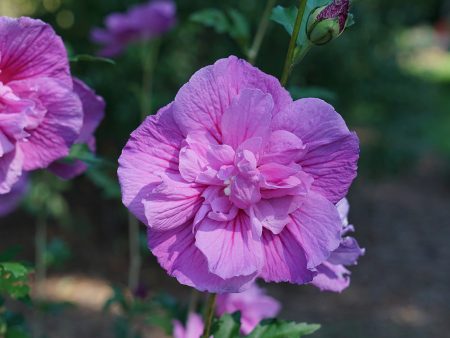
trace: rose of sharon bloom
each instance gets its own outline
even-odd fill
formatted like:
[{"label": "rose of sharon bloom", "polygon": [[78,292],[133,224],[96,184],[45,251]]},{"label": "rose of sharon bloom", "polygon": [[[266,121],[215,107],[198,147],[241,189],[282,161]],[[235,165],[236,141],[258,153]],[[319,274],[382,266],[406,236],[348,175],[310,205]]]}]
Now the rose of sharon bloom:
[{"label": "rose of sharon bloom", "polygon": [[10,192],[5,194],[0,194],[0,217],[5,216],[15,210],[18,205],[27,192],[28,184],[27,178],[24,174],[19,180],[12,188]]},{"label": "rose of sharon bloom", "polygon": [[354,231],[354,227],[348,224],[348,220],[347,217],[349,209],[349,202],[345,198],[340,201],[336,205],[342,221],[342,236],[341,243],[337,249],[333,251],[328,260],[321,265],[317,267],[318,273],[314,278],[312,284],[323,290],[329,291],[340,292],[347,288],[350,284],[350,271],[344,266],[356,265],[359,257],[365,254],[365,249],[360,248],[356,240],[352,237],[347,236],[348,233]]},{"label": "rose of sharon bloom", "polygon": [[174,2],[170,0],[156,0],[132,7],[126,14],[114,13],[107,17],[105,21],[106,29],[95,28],[91,34],[91,39],[104,47],[99,54],[105,56],[114,56],[121,53],[128,44],[133,42],[149,40],[158,37],[173,27],[176,20],[176,7]]},{"label": "rose of sharon bloom", "polygon": [[41,21],[28,18],[14,19],[0,16],[0,194],[8,193],[24,171],[29,171],[46,167],[54,161],[67,155],[70,147],[79,136],[83,118],[82,104],[79,98],[74,92],[65,48],[62,41],[49,26]]},{"label": "rose of sharon bloom", "polygon": [[[83,82],[77,78],[73,78],[73,89],[80,99],[82,103],[83,115],[83,121],[79,136],[75,142],[75,144],[86,144],[91,152],[96,152],[96,141],[94,135],[95,131],[104,117],[105,113],[105,103],[103,98],[99,96],[89,87]],[[49,170],[63,179],[71,179],[81,174],[87,170],[87,164],[80,160],[76,160],[72,163],[67,163],[62,160],[54,162],[50,165]]]},{"label": "rose of sharon bloom", "polygon": [[246,335],[250,333],[257,326],[262,319],[273,318],[279,313],[281,306],[279,302],[273,298],[265,294],[264,290],[260,289],[255,283],[247,290],[241,293],[222,294],[217,297],[217,304],[216,313],[220,316],[226,313],[233,313],[237,311],[241,311],[241,332]]},{"label": "rose of sharon bloom", "polygon": [[230,56],[200,70],[181,88],[173,102],[159,111],[156,116],[148,117],[131,136],[120,157],[118,171],[124,203],[141,221],[148,225],[148,245],[162,266],[181,283],[205,291],[221,293],[243,291],[258,277],[274,282],[309,283],[317,274],[317,267],[324,263],[340,245],[342,223],[335,204],[345,196],[356,173],[359,145],[357,136],[349,131],[343,119],[330,105],[318,99],[304,99],[293,102],[289,94],[275,78],[262,72],[245,61]]},{"label": "rose of sharon bloom", "polygon": [[186,328],[184,328],[182,324],[176,320],[173,322],[174,328],[174,333],[173,331],[174,338],[200,338],[203,332],[204,328],[204,324],[202,318],[198,314],[194,313],[190,313],[187,320]]}]

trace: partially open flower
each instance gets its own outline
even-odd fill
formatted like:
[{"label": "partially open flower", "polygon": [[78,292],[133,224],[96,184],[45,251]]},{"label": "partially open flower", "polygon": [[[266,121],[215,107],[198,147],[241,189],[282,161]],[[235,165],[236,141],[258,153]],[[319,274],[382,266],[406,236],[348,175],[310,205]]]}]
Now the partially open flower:
[{"label": "partially open flower", "polygon": [[349,13],[350,1],[348,0],[334,0],[331,4],[317,8],[309,16],[307,24],[307,36],[310,42],[316,45],[322,45],[327,43],[336,38],[344,31]]},{"label": "partially open flower", "polygon": [[277,300],[265,294],[265,290],[261,289],[256,283],[251,285],[249,289],[241,293],[220,294],[217,299],[217,306],[216,313],[220,316],[226,313],[233,313],[239,311],[241,312],[241,332],[246,335],[250,333],[263,319],[274,318],[279,313],[281,306]]}]

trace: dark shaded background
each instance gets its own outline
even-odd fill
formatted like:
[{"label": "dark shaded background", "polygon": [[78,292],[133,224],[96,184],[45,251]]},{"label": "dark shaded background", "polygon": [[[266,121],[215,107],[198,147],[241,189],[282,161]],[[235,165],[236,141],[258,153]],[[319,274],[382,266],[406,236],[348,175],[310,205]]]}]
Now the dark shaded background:
[{"label": "dark shaded background", "polygon": [[[290,81],[292,92],[322,97],[331,102],[360,137],[362,149],[359,176],[349,194],[351,205],[350,221],[357,227],[356,237],[368,253],[353,270],[351,287],[341,294],[322,293],[310,286],[268,285],[268,291],[283,303],[282,318],[321,323],[324,327],[313,337],[342,338],[403,338],[448,337],[450,330],[450,197],[450,2],[443,0],[354,0],[353,7],[356,23],[341,38],[325,47],[315,48],[296,69]],[[47,313],[48,337],[113,337],[112,317],[101,312],[101,295],[108,295],[110,284],[125,285],[127,280],[127,213],[117,197],[114,167],[101,171],[94,168],[86,175],[68,183],[52,183],[55,212],[49,234],[54,246],[49,294],[61,292],[67,299],[80,305]],[[164,38],[155,75],[153,106],[160,107],[171,101],[178,89],[199,68],[231,54],[243,56],[235,42],[228,37],[189,21],[191,13],[203,8],[237,8],[245,14],[255,30],[265,2],[256,0],[238,1],[178,0],[178,26]],[[81,63],[73,65],[73,72],[92,86],[107,101],[107,116],[97,134],[98,154],[114,163],[130,133],[139,123],[139,101],[136,93],[141,75],[139,48],[133,47],[116,60],[116,66],[96,63]],[[101,25],[104,16],[113,11],[122,11],[137,1],[119,0],[1,0],[0,9],[2,15],[30,15],[50,23],[63,38],[72,54],[96,53],[88,38],[90,28]],[[16,247],[20,259],[33,261],[33,210],[29,205],[0,221],[0,249]],[[289,38],[281,26],[272,24],[256,64],[263,70],[276,76],[280,74]],[[187,301],[189,290],[168,277],[144,248],[143,286],[153,294],[164,288],[176,293],[179,299]],[[296,1],[279,1],[288,6]],[[147,336],[158,337],[154,331]]]}]

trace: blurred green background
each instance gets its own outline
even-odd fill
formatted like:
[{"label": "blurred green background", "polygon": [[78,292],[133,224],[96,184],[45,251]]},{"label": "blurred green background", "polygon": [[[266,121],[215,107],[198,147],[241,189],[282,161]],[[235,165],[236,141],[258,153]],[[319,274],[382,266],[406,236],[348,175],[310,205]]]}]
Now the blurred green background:
[{"label": "blurred green background", "polygon": [[[323,47],[313,49],[294,71],[288,86],[294,97],[317,96],[331,102],[360,137],[362,149],[358,179],[349,197],[352,204],[350,219],[357,227],[357,237],[367,249],[367,254],[353,270],[353,285],[341,295],[331,295],[304,287],[273,285],[267,288],[284,303],[283,318],[323,323],[323,329],[314,337],[349,338],[403,338],[444,337],[449,333],[450,293],[448,288],[450,251],[445,240],[450,238],[450,46],[450,0],[354,0],[352,8],[356,23],[337,40]],[[63,239],[72,253],[67,263],[53,270],[55,276],[74,274],[93,277],[119,284],[126,282],[127,250],[126,213],[117,196],[114,170],[106,174],[93,170],[62,188],[65,206],[62,217],[56,217],[51,235]],[[154,77],[153,111],[171,101],[180,87],[198,69],[230,54],[244,57],[238,44],[229,37],[190,20],[191,14],[205,8],[238,9],[247,19],[254,34],[266,2],[259,0],[238,1],[178,0],[178,23],[175,29],[162,38],[159,58]],[[115,163],[131,131],[136,128],[140,121],[139,83],[142,75],[139,46],[132,46],[111,65],[103,63],[75,63],[72,72],[84,80],[106,99],[107,105],[106,117],[97,134],[98,154]],[[123,11],[140,0],[0,0],[0,14],[14,16],[27,15],[49,22],[63,38],[71,54],[94,54],[97,49],[88,39],[93,26],[102,26],[104,17],[112,12]],[[281,73],[289,37],[281,26],[272,22],[255,65],[276,77]],[[5,220],[0,229],[0,246],[21,245],[24,259],[32,259],[30,227],[31,218],[25,212],[19,211]],[[53,337],[95,336],[108,338],[108,319],[71,310],[60,316],[62,327],[74,320],[84,320],[88,331],[55,329]],[[183,298],[189,290],[179,289],[174,281],[166,277],[149,255],[145,261],[143,281],[151,290],[167,287]],[[297,1],[277,1],[281,6],[295,5]]]}]

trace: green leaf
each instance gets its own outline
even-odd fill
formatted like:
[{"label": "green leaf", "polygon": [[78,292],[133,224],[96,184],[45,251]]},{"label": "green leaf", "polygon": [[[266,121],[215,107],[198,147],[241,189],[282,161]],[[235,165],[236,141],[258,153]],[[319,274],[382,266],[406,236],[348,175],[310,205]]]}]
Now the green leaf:
[{"label": "green leaf", "polygon": [[69,155],[63,159],[63,161],[70,164],[71,163],[77,160],[81,160],[89,165],[98,165],[103,164],[103,160],[97,157],[96,156],[89,148],[86,144],[75,144],[71,147]]},{"label": "green leaf", "polygon": [[321,325],[315,324],[299,323],[284,321],[276,319],[269,319],[261,322],[250,334],[247,338],[287,338],[285,337],[294,338],[300,338],[313,333],[319,329]]},{"label": "green leaf", "polygon": [[29,292],[28,275],[30,271],[27,267],[19,263],[13,262],[7,262],[3,263],[0,263],[0,294],[5,294],[10,296],[14,298],[22,298],[27,296]]},{"label": "green leaf", "polygon": [[239,44],[243,51],[246,52],[251,37],[250,26],[246,18],[242,13],[235,9],[229,9],[226,13],[218,9],[212,8],[202,10],[191,15],[190,20],[197,23],[203,24],[204,26],[213,28],[218,34],[226,33]]},{"label": "green leaf", "polygon": [[213,28],[216,32],[221,33],[229,32],[231,24],[229,20],[223,12],[217,9],[212,8],[208,9],[205,9],[194,13],[190,16],[190,20],[194,22],[202,24],[205,26]]},{"label": "green leaf", "polygon": [[6,332],[5,338],[29,338],[30,336],[25,330],[25,329],[17,327],[18,328],[14,328],[8,329],[7,334]]},{"label": "green leaf", "polygon": [[292,35],[294,28],[294,24],[296,19],[297,13],[297,7],[293,6],[288,8],[280,6],[275,6],[277,7],[273,8],[271,16],[271,20],[283,26],[290,36],[291,35]]},{"label": "green leaf", "polygon": [[72,254],[70,248],[67,243],[62,240],[58,238],[55,238],[47,245],[45,253],[45,262],[47,267],[61,267],[70,259]]},{"label": "green leaf", "polygon": [[5,318],[2,317],[4,316],[0,316],[0,337],[4,337],[5,333],[6,333],[8,328],[8,324]]},{"label": "green leaf", "polygon": [[12,274],[13,277],[18,278],[22,277],[27,275],[29,271],[28,270],[26,267],[19,263],[11,262],[13,263],[0,263],[0,266],[2,266],[4,270]]},{"label": "green leaf", "polygon": [[85,62],[89,62],[104,63],[112,65],[116,64],[114,60],[102,57],[99,57],[86,54],[80,54],[69,58],[70,63]]},{"label": "green leaf", "polygon": [[112,305],[116,304],[120,306],[120,309],[126,313],[130,310],[130,305],[124,294],[122,290],[123,289],[118,286],[113,286],[113,292],[114,292],[112,297],[106,301],[103,307],[103,311],[107,312],[108,311],[109,311]]},{"label": "green leaf", "polygon": [[69,225],[72,219],[70,216],[70,209],[68,204],[64,197],[64,193],[71,187],[71,181],[63,180],[48,172],[44,171],[34,172],[28,193],[25,198],[24,203],[25,210],[38,217],[49,217],[56,219],[60,225],[65,226]]},{"label": "green leaf", "polygon": [[241,336],[239,335],[240,329],[240,320],[241,316],[240,312],[236,312],[232,314],[227,314],[223,315],[220,319],[216,319],[213,323],[211,333],[214,338],[236,338]]},{"label": "green leaf", "polygon": [[163,329],[167,334],[171,334],[171,332],[173,327],[172,318],[171,318],[166,314],[152,314],[147,318],[146,322],[150,325]]},{"label": "green leaf", "polygon": [[22,249],[20,246],[16,245],[9,247],[6,249],[0,252],[0,261],[8,261],[13,260]]},{"label": "green leaf", "polygon": [[87,173],[87,177],[97,186],[103,191],[103,196],[106,198],[120,198],[121,194],[120,191],[120,187],[115,176],[114,178],[105,171],[98,167],[95,166],[89,169]]},{"label": "green leaf", "polygon": [[250,26],[246,18],[243,14],[238,11],[234,9],[228,10],[228,14],[231,20],[231,25],[229,29],[230,34],[243,48],[247,48],[248,43],[250,39]]},{"label": "green leaf", "polygon": [[[276,6],[272,11],[271,19],[276,22],[282,25],[288,33],[290,35],[292,35],[298,10],[295,6],[287,8],[280,6]],[[307,0],[307,2],[300,29],[300,32],[297,41],[297,46],[302,48],[308,44],[308,41],[306,33],[306,27],[309,16],[316,8],[327,5],[332,1],[328,0]]]},{"label": "green leaf", "polygon": [[353,26],[355,23],[354,15],[351,13],[349,13],[347,18],[345,27],[347,28]]}]

